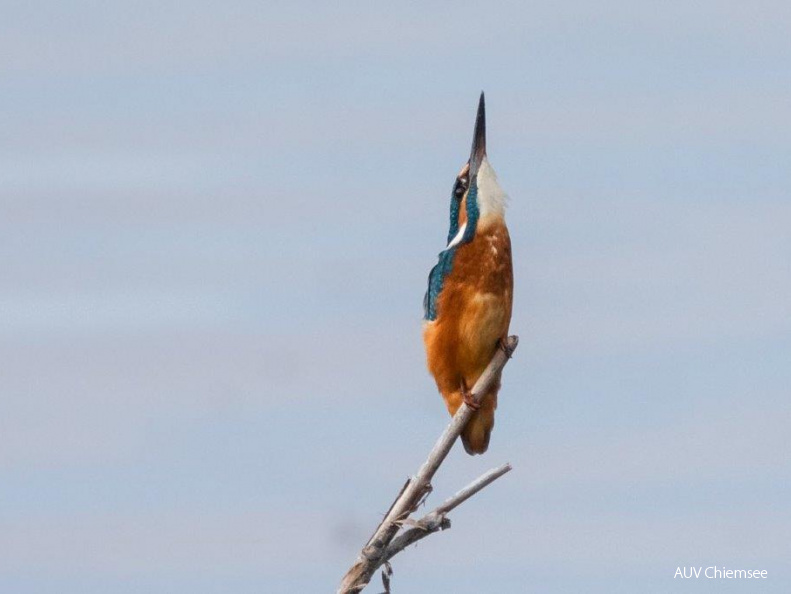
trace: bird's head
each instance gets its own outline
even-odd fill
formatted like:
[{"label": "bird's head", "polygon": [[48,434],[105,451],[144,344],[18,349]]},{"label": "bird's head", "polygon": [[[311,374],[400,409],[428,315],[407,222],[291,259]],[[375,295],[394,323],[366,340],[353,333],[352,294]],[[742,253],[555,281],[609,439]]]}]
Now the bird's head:
[{"label": "bird's head", "polygon": [[480,96],[473,137],[470,157],[461,169],[454,183],[450,209],[450,229],[448,239],[449,245],[471,240],[475,233],[476,229],[484,227],[494,221],[503,219],[507,196],[498,183],[496,175],[488,159],[486,149],[486,121],[484,92]]}]

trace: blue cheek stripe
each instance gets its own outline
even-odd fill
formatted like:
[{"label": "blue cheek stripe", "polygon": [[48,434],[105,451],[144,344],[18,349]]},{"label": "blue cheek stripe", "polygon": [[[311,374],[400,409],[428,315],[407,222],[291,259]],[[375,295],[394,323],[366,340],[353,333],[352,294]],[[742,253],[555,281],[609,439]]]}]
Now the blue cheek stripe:
[{"label": "blue cheek stripe", "polygon": [[458,221],[459,209],[460,201],[457,201],[453,195],[451,199],[450,210],[450,221],[449,232],[447,242],[449,244],[458,232]]},{"label": "blue cheek stripe", "polygon": [[475,234],[480,213],[477,197],[477,181],[474,179],[468,194],[466,205],[467,225],[462,243],[467,243],[471,241]]},{"label": "blue cheek stripe", "polygon": [[[454,247],[441,251],[438,257],[438,262],[432,269],[428,278],[428,287],[424,297],[424,319],[430,321],[436,320],[437,314],[437,300],[441,292],[446,278],[452,269],[455,253],[459,246],[470,242],[474,237],[480,213],[477,198],[477,182],[473,179],[467,198],[466,204],[467,224],[464,235],[460,243]],[[458,232],[458,218],[459,202],[452,196],[450,210],[450,230],[448,238],[449,244]]]}]

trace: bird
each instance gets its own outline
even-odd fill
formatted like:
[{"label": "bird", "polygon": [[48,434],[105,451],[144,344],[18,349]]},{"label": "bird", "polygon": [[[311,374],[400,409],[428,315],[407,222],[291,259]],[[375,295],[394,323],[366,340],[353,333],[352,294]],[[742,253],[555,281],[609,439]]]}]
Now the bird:
[{"label": "bird", "polygon": [[469,392],[499,348],[511,355],[507,342],[513,302],[513,272],[511,242],[505,219],[507,198],[487,157],[485,99],[483,91],[479,100],[470,156],[455,179],[450,202],[450,226],[445,249],[439,253],[437,264],[430,271],[424,301],[423,335],[428,368],[452,417],[464,401],[475,411],[460,435],[464,448],[469,455],[482,454],[488,449],[501,381],[498,377],[476,405]]}]

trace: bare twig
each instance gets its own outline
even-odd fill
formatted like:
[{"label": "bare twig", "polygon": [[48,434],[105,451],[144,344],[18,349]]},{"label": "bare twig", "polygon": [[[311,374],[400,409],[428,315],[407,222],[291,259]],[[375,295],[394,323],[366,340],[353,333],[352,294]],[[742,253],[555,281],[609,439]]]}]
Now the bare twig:
[{"label": "bare twig", "polygon": [[[403,523],[418,506],[431,489],[430,482],[434,475],[472,415],[473,410],[464,402],[434,446],[416,475],[409,480],[372,536],[344,577],[338,590],[338,594],[357,594],[367,585],[376,569],[385,561],[388,547]],[[480,401],[491,385],[499,376],[509,357],[504,350],[498,349],[489,364],[472,389],[471,396],[476,403]],[[518,336],[509,336],[506,342],[507,349],[511,354],[518,346]]]},{"label": "bare twig", "polygon": [[391,594],[390,585],[390,579],[393,573],[392,567],[390,565],[386,560],[384,563],[385,569],[383,570],[381,575],[384,588],[383,594]]},{"label": "bare twig", "polygon": [[499,467],[489,471],[461,490],[442,504],[415,522],[415,526],[397,536],[386,549],[383,559],[385,563],[409,546],[433,533],[450,528],[450,520],[446,517],[449,512],[512,469],[511,465],[507,463]]}]

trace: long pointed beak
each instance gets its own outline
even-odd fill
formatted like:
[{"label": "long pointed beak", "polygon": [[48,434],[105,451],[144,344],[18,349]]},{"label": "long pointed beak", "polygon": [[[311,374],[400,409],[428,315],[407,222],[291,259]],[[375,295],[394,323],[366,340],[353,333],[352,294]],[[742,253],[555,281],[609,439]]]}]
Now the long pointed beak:
[{"label": "long pointed beak", "polygon": [[484,93],[481,92],[476,119],[469,164],[470,164],[470,179],[476,176],[483,159],[486,155],[486,138],[485,105]]}]

